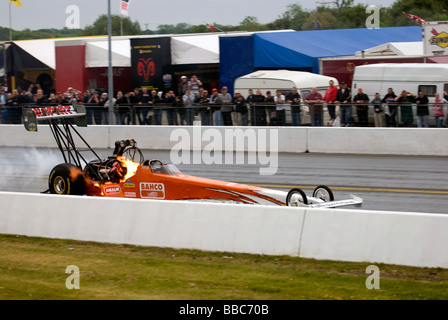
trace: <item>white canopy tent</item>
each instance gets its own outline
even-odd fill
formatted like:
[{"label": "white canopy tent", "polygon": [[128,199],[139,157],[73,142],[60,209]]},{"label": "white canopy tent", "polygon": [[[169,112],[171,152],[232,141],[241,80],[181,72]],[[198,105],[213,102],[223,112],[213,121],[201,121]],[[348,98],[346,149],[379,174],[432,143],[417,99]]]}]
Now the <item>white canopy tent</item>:
[{"label": "white canopy tent", "polygon": [[[213,34],[208,35],[195,35],[171,36],[171,53],[173,65],[196,64],[219,63],[219,35]],[[39,40],[13,41],[18,46],[51,68],[56,69],[55,44],[56,41],[69,41],[72,39],[45,39]],[[106,37],[91,37],[89,38],[76,38],[76,40],[83,40],[86,44],[85,68],[108,67],[108,43]],[[112,61],[114,67],[131,67],[131,53],[130,38],[135,36],[127,37],[116,37],[112,39]]]},{"label": "white canopy tent", "polygon": [[[92,41],[86,43],[86,53],[85,64],[86,68],[104,67],[108,66],[108,41]],[[125,39],[123,40],[112,40],[112,63],[114,67],[131,67],[131,58],[130,39]]]},{"label": "white canopy tent", "polygon": [[52,69],[55,69],[56,65],[55,58],[55,43],[56,39],[46,39],[42,40],[34,40],[14,41],[15,44],[28,53],[45,64]]},{"label": "white canopy tent", "polygon": [[219,35],[200,35],[198,36],[179,36],[171,38],[171,56],[173,65],[192,64],[204,64],[208,63],[213,64],[219,63],[220,58],[219,55]]},{"label": "white canopy tent", "polygon": [[356,52],[355,56],[414,56],[423,55],[423,44],[420,40],[416,42],[390,42],[377,46],[361,51]]}]

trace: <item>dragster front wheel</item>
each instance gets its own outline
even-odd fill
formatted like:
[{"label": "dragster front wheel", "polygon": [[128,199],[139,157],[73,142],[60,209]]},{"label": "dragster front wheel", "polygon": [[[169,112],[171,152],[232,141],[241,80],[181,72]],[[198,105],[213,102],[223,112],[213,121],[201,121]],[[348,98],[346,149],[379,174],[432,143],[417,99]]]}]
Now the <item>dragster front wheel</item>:
[{"label": "dragster front wheel", "polygon": [[318,185],[313,192],[313,197],[323,200],[325,202],[332,201],[334,200],[334,196],[330,188],[324,185]]},{"label": "dragster front wheel", "polygon": [[300,203],[307,205],[308,203],[307,197],[303,190],[302,190],[298,188],[294,188],[289,191],[287,195],[286,201],[286,205],[289,206],[296,207],[300,206]]},{"label": "dragster front wheel", "polygon": [[85,192],[85,185],[84,176],[82,172],[79,168],[72,164],[62,163],[53,168],[50,174],[49,179],[49,189],[51,194],[78,195],[83,195]]}]

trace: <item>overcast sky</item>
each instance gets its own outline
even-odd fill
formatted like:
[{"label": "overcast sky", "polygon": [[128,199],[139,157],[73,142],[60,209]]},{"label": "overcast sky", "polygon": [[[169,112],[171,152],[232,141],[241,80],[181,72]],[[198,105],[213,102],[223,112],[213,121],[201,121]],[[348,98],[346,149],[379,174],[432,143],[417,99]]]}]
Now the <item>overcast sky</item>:
[{"label": "overcast sky", "polygon": [[[247,16],[255,16],[261,24],[273,21],[286,11],[287,5],[293,3],[300,3],[304,9],[313,10],[316,5],[315,1],[307,0],[298,1],[292,0],[228,0],[224,1],[208,0],[164,0],[160,1],[144,0],[130,0],[129,15],[133,21],[137,20],[140,24],[142,29],[148,28],[154,30],[161,24],[176,24],[180,22],[184,22],[195,25],[209,23],[218,23],[224,25],[237,25]],[[65,27],[68,16],[65,9],[71,5],[76,5],[80,12],[80,24],[81,28],[93,23],[99,15],[107,13],[107,0],[21,0],[22,8],[11,4],[12,18],[12,27],[16,30],[22,30],[26,28],[33,30],[47,28],[55,28],[60,29]],[[9,27],[8,0],[0,0],[0,26]],[[383,6],[390,6],[395,0],[355,0],[355,3]],[[117,15],[120,11],[120,0],[111,0],[112,13]],[[321,0],[323,2],[332,0]]]}]

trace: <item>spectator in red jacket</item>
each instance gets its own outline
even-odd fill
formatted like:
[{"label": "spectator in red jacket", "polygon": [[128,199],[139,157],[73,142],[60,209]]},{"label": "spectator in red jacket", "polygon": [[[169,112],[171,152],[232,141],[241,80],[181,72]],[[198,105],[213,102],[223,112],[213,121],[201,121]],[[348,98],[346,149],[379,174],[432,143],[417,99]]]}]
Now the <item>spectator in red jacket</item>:
[{"label": "spectator in red jacket", "polygon": [[330,116],[330,121],[329,125],[332,125],[336,117],[336,106],[334,103],[337,99],[338,92],[338,88],[334,85],[334,81],[330,79],[329,84],[329,88],[327,89],[323,99],[327,104],[327,108]]}]

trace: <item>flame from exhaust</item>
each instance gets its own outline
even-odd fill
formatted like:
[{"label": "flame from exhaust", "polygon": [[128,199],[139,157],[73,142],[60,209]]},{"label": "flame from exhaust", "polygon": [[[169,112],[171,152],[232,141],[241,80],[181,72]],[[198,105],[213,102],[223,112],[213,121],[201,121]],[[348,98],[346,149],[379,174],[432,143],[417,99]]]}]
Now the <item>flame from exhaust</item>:
[{"label": "flame from exhaust", "polygon": [[77,167],[74,166],[70,168],[70,178],[72,182],[76,181],[80,175],[83,176],[84,176],[84,172],[80,169]]},{"label": "flame from exhaust", "polygon": [[[76,167],[72,167],[70,170],[70,178],[73,182],[77,180],[81,175],[83,177],[85,184],[86,190],[86,194],[94,196],[104,196],[104,193],[101,188],[101,182],[92,180],[90,177],[86,176],[84,172],[80,169]],[[119,160],[122,166],[126,168],[126,173],[124,177],[120,179],[121,182],[125,182],[130,178],[135,175],[140,165],[140,164],[121,156],[116,158]],[[110,184],[110,182],[106,182],[105,184]]]},{"label": "flame from exhaust", "polygon": [[77,167],[72,167],[70,170],[70,178],[72,182],[76,181],[79,177],[80,176],[82,176],[84,180],[86,190],[86,194],[93,195],[103,195],[103,194],[100,187],[100,183],[96,181],[94,181],[89,177],[86,176],[82,170]]},{"label": "flame from exhaust", "polygon": [[136,174],[137,171],[140,164],[126,158],[122,156],[117,157],[117,158],[123,165],[123,166],[127,168],[127,172],[122,181],[126,181],[127,180]]}]

